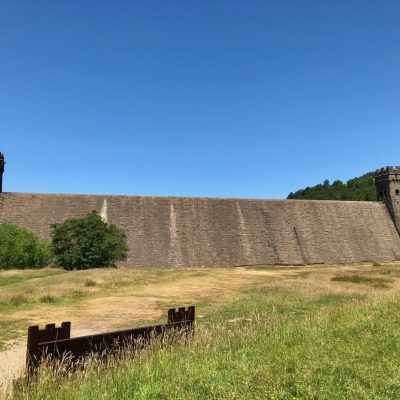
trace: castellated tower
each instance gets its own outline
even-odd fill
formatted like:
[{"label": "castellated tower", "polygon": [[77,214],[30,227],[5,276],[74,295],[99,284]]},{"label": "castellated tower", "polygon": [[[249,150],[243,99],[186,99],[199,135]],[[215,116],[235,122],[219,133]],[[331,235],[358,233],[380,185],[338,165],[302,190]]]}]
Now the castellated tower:
[{"label": "castellated tower", "polygon": [[378,200],[385,203],[400,235],[400,166],[393,167],[389,166],[388,167],[377,170],[375,174],[375,181],[377,192],[377,196]]},{"label": "castellated tower", "polygon": [[3,190],[2,183],[3,176],[5,163],[5,159],[3,153],[0,152],[0,192],[1,194]]}]

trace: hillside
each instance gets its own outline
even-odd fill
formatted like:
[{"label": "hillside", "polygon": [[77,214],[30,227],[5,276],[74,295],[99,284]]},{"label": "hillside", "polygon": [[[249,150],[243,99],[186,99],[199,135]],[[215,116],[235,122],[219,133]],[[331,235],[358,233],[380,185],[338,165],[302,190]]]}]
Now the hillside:
[{"label": "hillside", "polygon": [[332,184],[327,179],[321,184],[292,192],[288,195],[287,199],[303,199],[326,200],[341,200],[364,201],[377,201],[374,180],[374,172],[370,172],[364,175],[349,180],[345,183],[339,180],[334,181]]}]

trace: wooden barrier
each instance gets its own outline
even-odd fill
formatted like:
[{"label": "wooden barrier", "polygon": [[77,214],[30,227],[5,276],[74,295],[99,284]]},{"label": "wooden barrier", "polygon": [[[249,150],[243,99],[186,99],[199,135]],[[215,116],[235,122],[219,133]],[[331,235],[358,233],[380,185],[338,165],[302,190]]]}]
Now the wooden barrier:
[{"label": "wooden barrier", "polygon": [[46,325],[45,329],[41,329],[37,326],[32,326],[28,329],[27,352],[26,362],[28,375],[32,375],[36,370],[44,357],[49,357],[52,359],[60,359],[66,356],[71,360],[77,360],[86,356],[92,353],[99,353],[117,348],[121,348],[127,344],[132,345],[136,342],[145,343],[154,335],[159,335],[169,331],[175,330],[184,331],[190,333],[194,333],[195,311],[195,307],[190,305],[187,309],[183,307],[176,309],[168,309],[168,323],[130,329],[70,338],[71,326],[71,322],[62,322],[61,327],[56,327],[54,323]]}]

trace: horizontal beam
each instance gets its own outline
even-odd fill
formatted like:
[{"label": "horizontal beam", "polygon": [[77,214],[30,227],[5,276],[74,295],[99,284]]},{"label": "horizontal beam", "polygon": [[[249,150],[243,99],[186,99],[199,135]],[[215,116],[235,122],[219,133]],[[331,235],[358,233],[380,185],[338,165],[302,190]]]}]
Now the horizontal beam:
[{"label": "horizontal beam", "polygon": [[152,335],[159,335],[168,331],[179,330],[187,330],[189,333],[193,328],[193,321],[181,321],[179,322],[169,323],[131,329],[111,332],[107,333],[83,336],[39,343],[38,346],[42,355],[49,355],[60,356],[67,353],[74,357],[84,356],[92,352],[96,352],[108,349],[112,349],[113,346],[120,346],[126,344],[134,344],[135,340],[141,340],[146,341],[150,339]]}]

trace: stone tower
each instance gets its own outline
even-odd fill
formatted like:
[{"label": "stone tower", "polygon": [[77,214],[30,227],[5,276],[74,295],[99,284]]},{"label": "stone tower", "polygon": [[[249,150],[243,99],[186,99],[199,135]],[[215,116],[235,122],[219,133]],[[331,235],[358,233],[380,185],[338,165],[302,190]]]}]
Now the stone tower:
[{"label": "stone tower", "polygon": [[400,235],[400,166],[393,167],[389,166],[388,167],[377,170],[375,174],[375,181],[377,192],[377,196],[378,200],[385,203]]},{"label": "stone tower", "polygon": [[4,171],[5,161],[3,153],[0,152],[0,192],[1,194],[3,190],[2,183],[3,175]]}]

